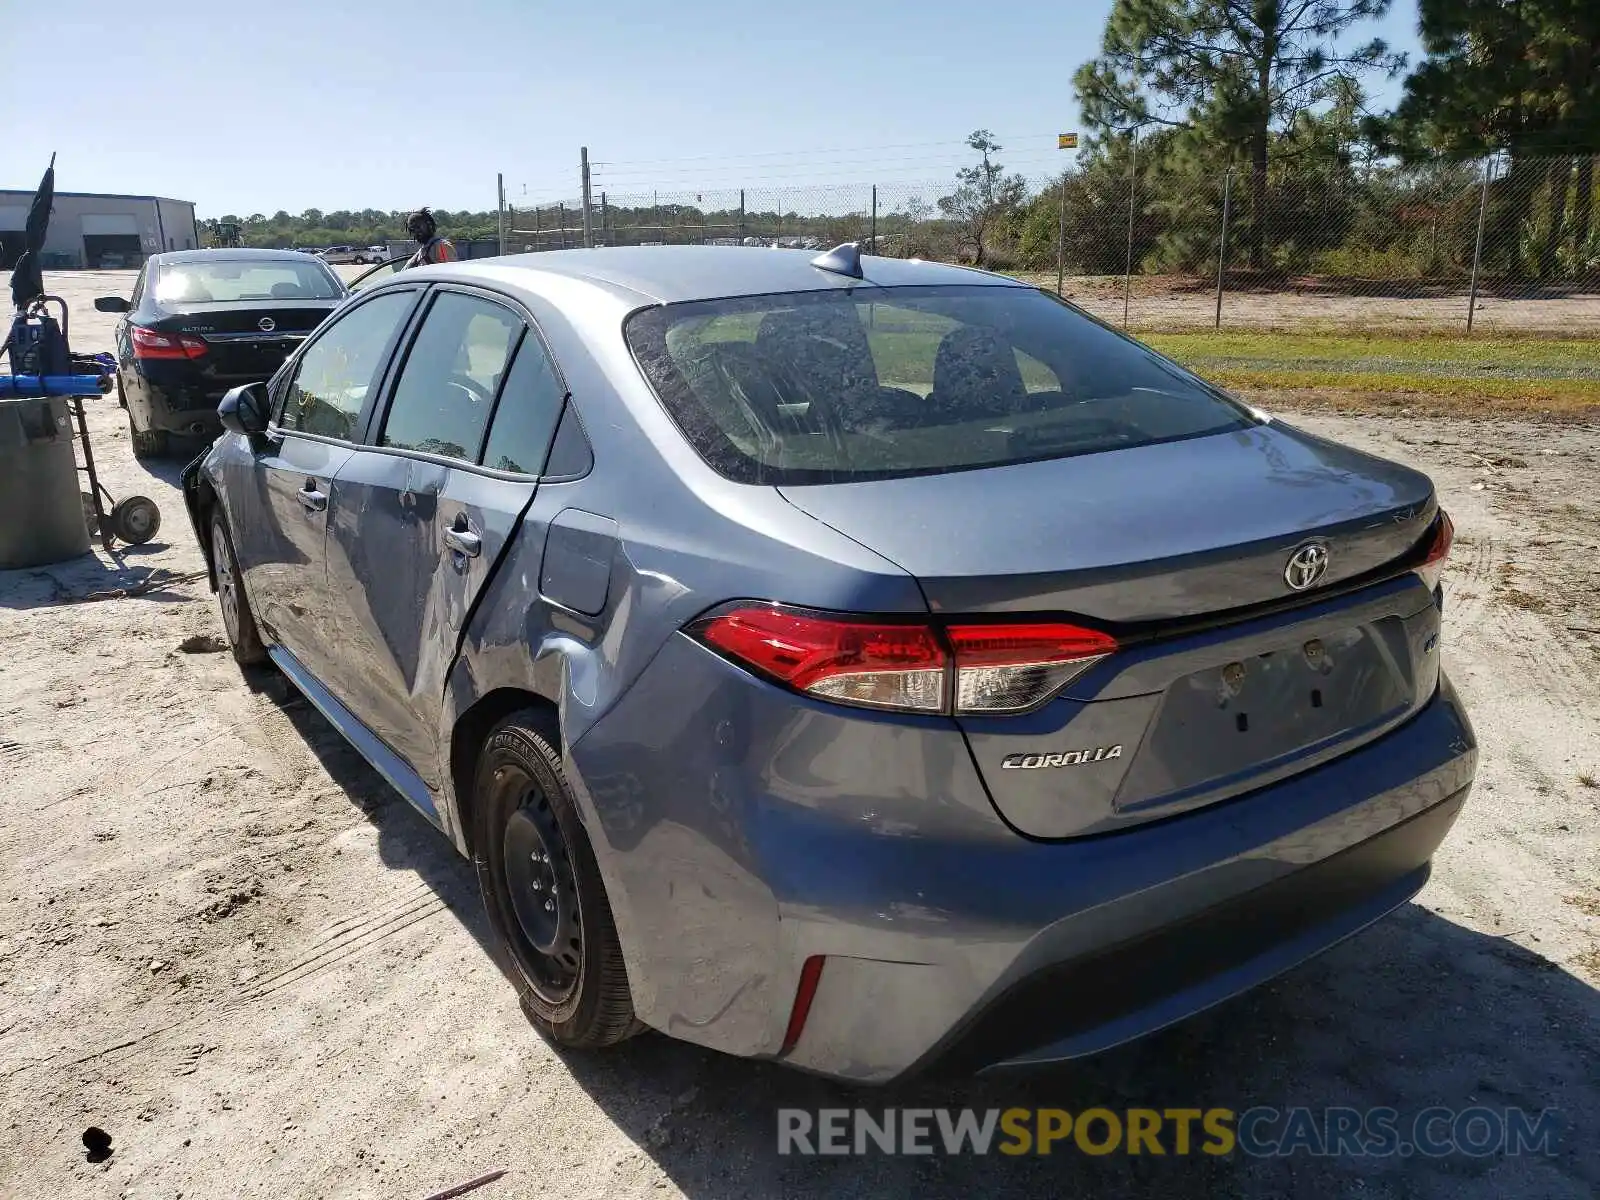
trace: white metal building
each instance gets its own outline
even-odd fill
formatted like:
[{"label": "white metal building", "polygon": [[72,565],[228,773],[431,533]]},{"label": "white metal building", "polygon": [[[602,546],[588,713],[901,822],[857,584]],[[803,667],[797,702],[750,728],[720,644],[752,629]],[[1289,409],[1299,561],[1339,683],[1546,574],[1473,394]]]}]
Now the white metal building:
[{"label": "white metal building", "polygon": [[[146,256],[163,251],[197,248],[199,239],[193,203],[162,197],[56,191],[42,261],[44,268],[119,266],[140,266]],[[9,269],[21,252],[27,213],[34,194],[32,190],[0,190],[0,269]]]}]

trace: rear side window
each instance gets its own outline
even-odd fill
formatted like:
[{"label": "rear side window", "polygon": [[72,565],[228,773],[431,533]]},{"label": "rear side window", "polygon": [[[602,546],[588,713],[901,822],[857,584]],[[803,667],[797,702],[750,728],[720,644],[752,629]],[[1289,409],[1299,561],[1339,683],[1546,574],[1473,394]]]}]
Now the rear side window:
[{"label": "rear side window", "polygon": [[367,397],[384,364],[387,349],[414,302],[415,292],[401,291],[380,296],[339,316],[303,353],[285,395],[278,421],[281,428],[350,441]]},{"label": "rear side window", "polygon": [[496,409],[482,461],[485,467],[533,475],[541,473],[565,398],[565,389],[559,381],[554,366],[541,341],[530,333],[523,341],[510,370]]},{"label": "rear side window", "polygon": [[641,368],[686,438],[714,469],[739,482],[795,485],[945,472],[1112,450],[1235,430],[1253,423],[1247,411],[1169,361],[1042,292],[1020,287],[966,285],[924,288],[865,288],[675,304],[644,310],[629,319],[625,334]]},{"label": "rear side window", "polygon": [[435,298],[412,344],[391,401],[379,444],[475,462],[509,360],[524,329],[523,319],[505,307],[472,295],[445,292]]}]

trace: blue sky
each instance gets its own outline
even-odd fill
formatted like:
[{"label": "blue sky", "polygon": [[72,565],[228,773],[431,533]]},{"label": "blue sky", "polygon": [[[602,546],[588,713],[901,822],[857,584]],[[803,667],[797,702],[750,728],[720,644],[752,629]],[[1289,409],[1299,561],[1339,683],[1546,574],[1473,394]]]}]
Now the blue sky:
[{"label": "blue sky", "polygon": [[[5,6],[9,58],[28,67],[0,73],[0,127],[5,128],[2,186],[32,186],[52,150],[58,151],[59,189],[155,193],[196,201],[201,214],[414,207],[493,209],[496,172],[503,172],[511,202],[576,196],[578,147],[589,146],[597,188],[623,193],[835,183],[940,182],[967,158],[961,141],[975,127],[998,134],[1006,166],[1038,177],[1065,165],[1053,135],[1078,127],[1070,74],[1096,50],[1110,0],[974,4],[947,0],[817,0],[771,11],[723,0],[617,0],[588,9],[529,0],[270,0],[254,5],[215,0],[17,0]],[[1397,0],[1390,15],[1370,31],[1416,57],[1415,0]],[[1399,84],[1372,84],[1376,102],[1392,99]],[[42,65],[57,47],[59,71]]]}]

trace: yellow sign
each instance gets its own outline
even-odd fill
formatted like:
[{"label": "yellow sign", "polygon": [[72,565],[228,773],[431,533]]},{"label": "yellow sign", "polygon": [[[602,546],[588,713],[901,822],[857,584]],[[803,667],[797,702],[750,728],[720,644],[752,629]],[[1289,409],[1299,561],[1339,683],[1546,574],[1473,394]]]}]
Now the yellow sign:
[{"label": "yellow sign", "polygon": [[1078,133],[1065,133],[1058,135],[1058,149],[1076,149],[1078,146]]}]

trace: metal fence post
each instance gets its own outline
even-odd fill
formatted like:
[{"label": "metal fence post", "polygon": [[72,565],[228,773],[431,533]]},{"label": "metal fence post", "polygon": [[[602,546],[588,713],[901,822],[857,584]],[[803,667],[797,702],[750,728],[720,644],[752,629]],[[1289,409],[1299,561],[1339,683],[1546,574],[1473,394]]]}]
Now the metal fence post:
[{"label": "metal fence post", "polygon": [[873,184],[871,194],[870,241],[870,252],[877,255],[879,251],[877,240],[878,188]]},{"label": "metal fence post", "polygon": [[746,235],[746,205],[745,190],[740,188],[739,215],[739,229],[738,234],[741,245]]},{"label": "metal fence post", "polygon": [[1219,245],[1218,269],[1214,328],[1220,329],[1227,248],[1227,240],[1231,201],[1231,181],[1233,172],[1231,166],[1227,171],[1225,177],[1224,200]]},{"label": "metal fence post", "polygon": [[497,218],[498,254],[505,255],[506,251],[506,218],[505,195],[503,173],[497,173]]},{"label": "metal fence post", "polygon": [[1066,221],[1065,209],[1066,205],[1067,175],[1064,170],[1059,186],[1058,205],[1057,253],[1057,293],[1060,297],[1064,291],[1064,260]]},{"label": "metal fence post", "polygon": [[1484,164],[1482,185],[1469,292],[1469,305],[1466,327],[1469,334],[1473,328],[1475,304],[1478,291],[1481,257],[1484,236],[1488,191],[1493,169],[1493,160],[1492,155]]},{"label": "metal fence post", "polygon": [[591,221],[592,205],[591,179],[587,148],[580,147],[581,197],[583,208],[581,225],[583,238],[583,246],[590,249],[593,245]]},{"label": "metal fence post", "polygon": [[610,245],[610,240],[608,234],[608,208],[606,191],[602,190],[600,201],[600,228],[602,245]]},{"label": "metal fence post", "polygon": [[1123,327],[1128,328],[1131,296],[1131,266],[1133,247],[1136,209],[1136,177],[1138,131],[1136,127],[1130,151],[1130,174],[1128,227],[1125,256],[1124,301]]},{"label": "metal fence post", "polygon": [[560,248],[566,249],[566,220],[564,202],[558,202],[558,227],[560,242]]}]

